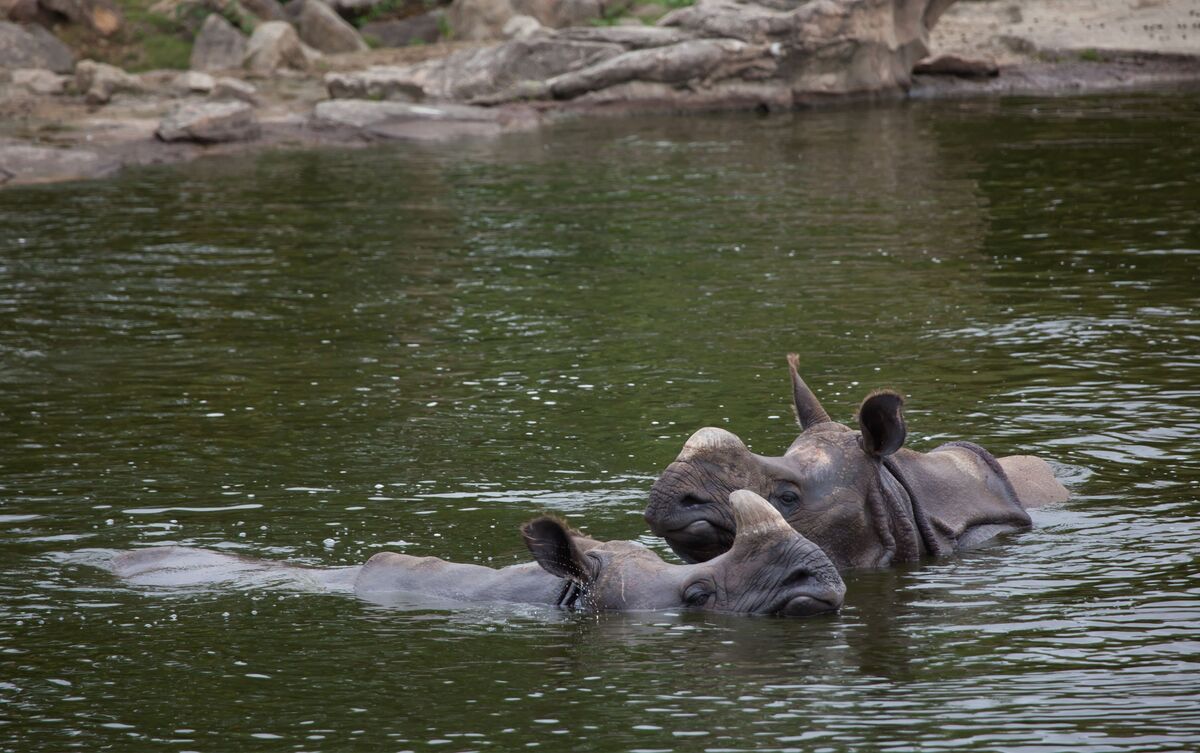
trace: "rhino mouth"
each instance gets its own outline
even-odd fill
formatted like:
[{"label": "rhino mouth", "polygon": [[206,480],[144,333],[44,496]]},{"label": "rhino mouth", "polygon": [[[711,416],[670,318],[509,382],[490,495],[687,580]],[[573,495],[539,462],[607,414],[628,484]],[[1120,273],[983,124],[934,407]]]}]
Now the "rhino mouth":
[{"label": "rhino mouth", "polygon": [[681,559],[691,564],[707,561],[727,552],[732,545],[735,533],[721,524],[705,518],[696,518],[674,529],[665,531],[661,534],[671,548]]},{"label": "rhino mouth", "polygon": [[806,592],[789,594],[782,599],[773,611],[776,615],[801,617],[834,612],[840,610],[840,600],[831,600],[827,597]]}]

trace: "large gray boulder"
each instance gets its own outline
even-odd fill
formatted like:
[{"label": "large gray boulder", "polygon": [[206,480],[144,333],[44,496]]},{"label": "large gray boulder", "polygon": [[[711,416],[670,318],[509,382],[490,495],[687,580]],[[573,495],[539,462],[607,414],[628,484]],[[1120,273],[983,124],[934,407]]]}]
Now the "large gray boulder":
[{"label": "large gray boulder", "polygon": [[69,48],[41,26],[33,25],[26,26],[0,21],[0,69],[44,68],[59,73],[66,73],[72,71],[74,66],[74,56]]},{"label": "large gray boulder", "polygon": [[75,68],[75,86],[77,92],[84,93],[87,104],[98,105],[108,103],[117,92],[137,92],[143,89],[141,82],[120,68],[88,59],[79,62]]},{"label": "large gray boulder", "polygon": [[244,102],[228,101],[187,103],[177,108],[161,121],[155,133],[160,140],[168,142],[184,141],[212,143],[249,140],[257,137],[260,131],[253,108]]},{"label": "large gray boulder", "polygon": [[58,74],[46,69],[17,69],[12,72],[11,82],[14,86],[21,87],[34,94],[47,95],[56,95],[64,93],[70,77]]},{"label": "large gray boulder", "polygon": [[547,35],[512,41],[500,45],[465,51],[412,66],[397,67],[377,66],[360,72],[327,74],[325,83],[334,98],[369,98],[465,101],[509,90],[526,82],[540,83],[561,74],[585,68],[626,52],[621,44],[600,40],[579,40]]},{"label": "large gray boulder", "polygon": [[418,64],[326,78],[332,97],[388,96],[392,91],[414,100],[445,100],[492,104],[521,99],[577,100],[590,105],[642,102],[649,106],[785,108],[832,96],[901,91],[910,85],[913,66],[928,54],[928,31],[953,0],[698,0],[694,5],[671,12],[654,27],[611,27],[569,28],[454,54]]},{"label": "large gray boulder", "polygon": [[171,87],[174,92],[185,96],[190,95],[204,95],[212,91],[216,84],[215,78],[209,74],[194,70],[190,70],[174,75],[171,80]]},{"label": "large gray boulder", "polygon": [[297,17],[296,27],[303,42],[323,53],[335,54],[339,53],[364,51],[369,48],[357,30],[343,19],[331,8],[320,0],[294,0],[303,4]]},{"label": "large gray boulder", "polygon": [[223,77],[216,80],[214,85],[208,95],[213,100],[237,100],[254,105],[260,103],[256,87],[246,82],[235,78]]},{"label": "large gray boulder", "polygon": [[206,18],[194,42],[189,64],[191,69],[201,71],[219,71],[240,68],[246,55],[247,37],[220,15],[213,13]]},{"label": "large gray boulder", "polygon": [[537,125],[536,115],[530,110],[518,108],[490,108],[451,104],[433,106],[389,101],[343,99],[320,102],[316,105],[310,123],[316,129],[342,129],[369,140],[442,140],[464,136],[495,136],[509,131],[531,128]]},{"label": "large gray boulder", "polygon": [[536,19],[531,16],[521,15],[515,15],[507,21],[501,31],[502,38],[510,40],[519,39],[527,39],[545,32],[546,28]]},{"label": "large gray boulder", "polygon": [[260,73],[268,74],[282,69],[306,70],[310,63],[310,54],[305,48],[295,29],[285,22],[265,22],[255,29],[248,42],[243,64],[245,68]]}]

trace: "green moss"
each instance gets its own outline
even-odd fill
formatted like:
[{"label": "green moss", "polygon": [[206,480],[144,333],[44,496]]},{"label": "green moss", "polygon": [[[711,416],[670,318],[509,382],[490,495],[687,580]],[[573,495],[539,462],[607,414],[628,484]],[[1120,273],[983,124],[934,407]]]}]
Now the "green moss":
[{"label": "green moss", "polygon": [[1080,52],[1078,56],[1081,61],[1090,62],[1103,62],[1103,57],[1095,48],[1088,48]]},{"label": "green moss", "polygon": [[159,34],[147,36],[141,42],[143,53],[140,69],[144,70],[163,69],[188,69],[193,43],[171,35]]},{"label": "green moss", "polygon": [[189,63],[194,29],[179,19],[151,11],[153,0],[116,0],[123,19],[122,27],[109,38],[101,37],[83,26],[68,25],[57,28],[56,33],[74,50],[80,59],[89,58],[115,65],[132,72],[166,68],[171,69],[186,69]]}]

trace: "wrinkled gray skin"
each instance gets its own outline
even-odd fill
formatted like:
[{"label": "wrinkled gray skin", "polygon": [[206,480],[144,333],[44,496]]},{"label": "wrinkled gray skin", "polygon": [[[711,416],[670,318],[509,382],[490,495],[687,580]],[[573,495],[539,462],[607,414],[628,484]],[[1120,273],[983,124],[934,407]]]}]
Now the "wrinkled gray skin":
[{"label": "wrinkled gray skin", "polygon": [[737,529],[727,499],[734,489],[750,489],[768,499],[795,529],[822,548],[838,568],[880,568],[929,556],[942,556],[981,543],[1001,533],[1026,529],[1032,524],[1025,508],[1067,499],[1067,490],[1055,480],[1048,463],[1028,455],[998,459],[970,443],[950,443],[925,454],[902,448],[906,433],[900,395],[883,390],[867,396],[858,412],[859,431],[831,420],[797,372],[795,353],[788,356],[797,418],[803,430],[781,458],[752,454],[738,437],[720,428],[704,428],[694,434],[652,487],[645,517],[654,533],[663,537],[686,562],[703,562],[726,551]]},{"label": "wrinkled gray skin", "polygon": [[569,606],[590,610],[617,611],[689,608],[718,612],[805,616],[838,610],[846,589],[836,569],[820,549],[793,530],[767,501],[750,492],[734,491],[729,505],[739,530],[728,552],[700,565],[671,565],[640,544],[626,541],[599,542],[572,530],[555,517],[541,517],[524,524],[521,532],[536,562],[498,569],[388,552],[373,555],[362,567],[316,568],[269,562],[209,550],[179,547],[159,547],[121,553],[112,559],[112,570],[119,576],[141,585],[180,586],[253,579],[278,584],[306,585],[324,589],[349,591],[366,600],[387,602],[386,594],[405,593],[461,602],[503,602]]}]

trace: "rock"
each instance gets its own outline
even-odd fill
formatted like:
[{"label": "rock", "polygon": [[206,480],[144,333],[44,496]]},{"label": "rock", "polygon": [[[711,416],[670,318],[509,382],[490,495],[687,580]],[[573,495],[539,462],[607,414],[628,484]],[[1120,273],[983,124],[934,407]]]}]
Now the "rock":
[{"label": "rock", "polygon": [[326,75],[326,84],[331,96],[337,98],[383,98],[388,99],[469,101],[478,97],[491,97],[501,92],[522,90],[526,82],[543,82],[558,75],[590,66],[626,52],[621,45],[604,42],[571,40],[552,35],[539,35],[525,40],[515,40],[496,46],[461,51],[448,56],[411,66],[397,67],[375,67],[359,72]]},{"label": "rock", "polygon": [[74,69],[74,56],[70,49],[44,28],[34,25],[26,26],[0,21],[0,69],[43,68],[59,73],[67,73]]},{"label": "rock", "polygon": [[680,43],[694,38],[684,31],[671,28],[642,26],[638,27],[612,26],[614,27],[580,27],[563,29],[555,33],[556,38],[567,40],[605,43],[619,45],[626,49],[641,49],[653,47],[661,47]]},{"label": "rock", "polygon": [[105,37],[110,36],[120,29],[123,23],[120,11],[111,0],[37,0],[41,6],[66,18],[70,23],[84,26]]},{"label": "rock", "polygon": [[207,94],[215,87],[216,82],[213,77],[205,73],[197,71],[186,71],[175,76],[172,83],[175,90],[185,94]]},{"label": "rock", "polygon": [[[928,30],[953,0],[696,0],[696,4],[669,12],[655,27],[568,28],[474,50],[465,50],[441,59],[374,73],[371,82],[340,79],[337,86],[356,97],[386,77],[387,86],[413,98],[494,104],[525,98],[577,99],[610,104],[639,100],[676,107],[794,106],[825,97],[858,93],[903,92],[911,83],[913,65],[928,54]],[[468,36],[484,38],[499,18],[511,19],[520,4],[536,0],[454,0],[448,18],[477,26],[463,29]],[[526,13],[551,26],[584,5],[557,3],[550,14],[540,5]],[[470,8],[478,11],[473,18],[456,17]]]},{"label": "rock", "polygon": [[216,80],[215,85],[209,93],[210,98],[216,100],[239,100],[255,106],[259,103],[256,87],[246,82],[233,78],[224,77]]},{"label": "rock", "polygon": [[658,25],[681,28],[698,36],[734,38],[748,43],[768,45],[772,55],[778,59],[779,83],[788,85],[800,97],[891,89],[898,91],[909,84],[914,63],[927,55],[928,29],[954,0],[827,0],[781,11],[767,0],[739,3],[729,0],[698,0],[695,5],[671,12]]},{"label": "rock", "polygon": [[400,68],[381,66],[373,66],[365,70],[346,73],[330,73],[325,76],[325,85],[331,97],[338,99],[364,98],[375,100],[408,101],[417,101],[424,98],[424,89]]},{"label": "rock", "polygon": [[107,177],[118,171],[121,165],[116,159],[83,149],[63,149],[33,146],[26,144],[0,142],[0,185],[12,185]]},{"label": "rock", "polygon": [[189,65],[192,70],[209,71],[230,70],[240,68],[246,55],[247,37],[221,16],[215,13],[208,16],[194,42]]},{"label": "rock", "polygon": [[948,75],[966,78],[981,78],[994,77],[999,74],[999,68],[994,61],[986,59],[969,59],[954,55],[942,55],[937,57],[921,61],[913,68],[913,73],[935,75]]},{"label": "rock", "polygon": [[506,22],[502,30],[502,37],[506,39],[526,39],[542,32],[546,29],[539,21],[531,16],[523,15],[515,15]]},{"label": "rock", "polygon": [[376,139],[402,139],[439,140],[461,136],[497,135],[507,131],[536,127],[537,117],[531,110],[475,107],[463,105],[443,105],[433,106],[395,102],[343,99],[317,103],[310,124],[317,129],[341,128],[350,130],[365,138]]},{"label": "rock", "polygon": [[295,0],[304,3],[297,18],[297,28],[300,38],[307,44],[321,52],[331,54],[362,51],[369,48],[357,30],[343,19],[327,5],[319,0]]},{"label": "rock", "polygon": [[434,43],[440,40],[445,14],[440,9],[428,13],[399,20],[368,23],[361,28],[363,37],[375,40],[378,46],[387,47],[404,47],[421,43]]},{"label": "rock", "polygon": [[260,130],[252,107],[242,102],[193,102],[180,106],[162,120],[156,131],[156,137],[165,142],[187,141],[211,143],[250,140],[257,137]]},{"label": "rock", "polygon": [[75,68],[75,87],[77,91],[84,94],[87,103],[93,105],[105,104],[110,101],[113,95],[120,92],[138,92],[143,88],[138,80],[121,69],[110,65],[89,60],[80,61]]},{"label": "rock", "polygon": [[[762,45],[752,45],[735,39],[699,39],[686,41],[664,48],[650,48],[630,51],[601,63],[554,77],[547,82],[551,94],[557,99],[570,99],[594,90],[598,90],[630,81],[640,81],[694,86],[718,73],[720,68],[739,68],[744,65],[755,67],[764,65],[764,50]],[[765,73],[768,69],[762,66],[758,72]]]},{"label": "rock", "polygon": [[249,39],[243,63],[244,67],[259,73],[271,73],[277,70],[288,68],[298,70],[306,70],[310,63],[310,55],[305,49],[295,28],[283,22],[265,22],[257,27]]},{"label": "rock", "polygon": [[12,72],[12,83],[16,86],[23,87],[33,94],[50,95],[64,94],[69,77],[57,74],[47,69],[19,69]]},{"label": "rock", "polygon": [[447,22],[454,39],[466,41],[486,41],[500,38],[504,26],[513,16],[523,13],[515,9],[512,0],[453,0],[447,12]]},{"label": "rock", "polygon": [[140,93],[163,97],[175,97],[184,92],[177,88],[177,80],[180,74],[177,70],[159,69],[130,75],[136,80],[137,88]]}]

